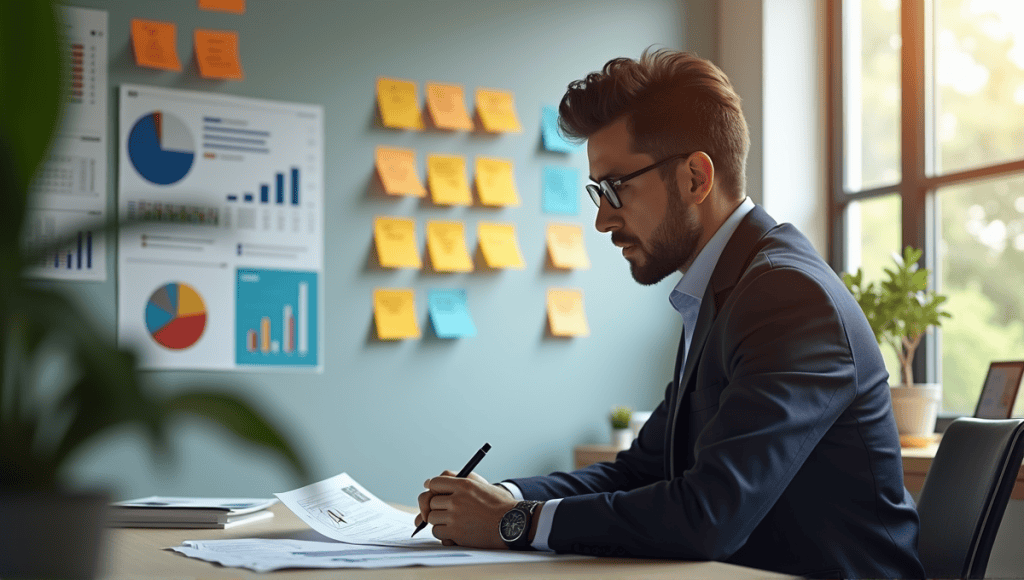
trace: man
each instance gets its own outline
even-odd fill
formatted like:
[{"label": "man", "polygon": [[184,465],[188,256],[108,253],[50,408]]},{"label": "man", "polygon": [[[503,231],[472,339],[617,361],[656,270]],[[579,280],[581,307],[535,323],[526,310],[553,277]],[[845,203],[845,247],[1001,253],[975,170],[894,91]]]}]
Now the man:
[{"label": "man", "polygon": [[683,330],[675,372],[663,399],[632,445],[613,461],[570,472],[512,480],[493,486],[477,475],[458,480],[451,471],[427,481],[416,523],[426,520],[444,544],[493,548],[529,548],[602,555],[714,560],[811,577],[924,577],[917,553],[919,522],[914,502],[904,487],[898,436],[891,410],[886,371],[873,333],[847,289],[801,234],[789,224],[778,224],[745,196],[745,162],[750,140],[738,97],[718,67],[689,53],[646,50],[639,60],[617,59],[569,87],[560,105],[562,129],[571,136],[587,139],[591,184],[586,187],[599,207],[595,226],[620,247],[636,281],[652,285],[676,270],[684,274],[669,299],[683,319]]}]

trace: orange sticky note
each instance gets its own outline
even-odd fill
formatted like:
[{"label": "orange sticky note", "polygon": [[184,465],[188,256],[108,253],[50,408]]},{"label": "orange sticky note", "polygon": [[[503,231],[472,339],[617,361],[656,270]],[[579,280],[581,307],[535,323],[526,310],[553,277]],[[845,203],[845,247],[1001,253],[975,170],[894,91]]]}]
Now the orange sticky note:
[{"label": "orange sticky note", "polygon": [[415,151],[407,149],[396,149],[384,147],[376,147],[376,167],[386,193],[393,195],[403,195],[421,197],[425,196],[426,191],[416,172]]},{"label": "orange sticky note", "polygon": [[223,31],[196,29],[194,33],[195,50],[201,76],[205,78],[214,78],[243,80],[244,76],[240,62],[238,50],[238,33],[231,31]]},{"label": "orange sticky note", "polygon": [[460,130],[473,130],[473,123],[466,110],[463,86],[437,83],[427,83],[426,88],[428,109],[434,124],[443,129]]},{"label": "orange sticky note", "polygon": [[176,25],[171,22],[164,22],[136,19],[132,19],[132,40],[136,61],[139,66],[177,71],[181,71],[181,64],[176,51]]},{"label": "orange sticky note", "polygon": [[525,265],[518,245],[514,224],[478,222],[478,241],[485,260],[490,268],[505,268],[524,269]]},{"label": "orange sticky note", "polygon": [[374,316],[378,337],[382,340],[394,340],[410,338],[419,338],[421,334],[415,315],[414,291],[410,289],[374,289]]},{"label": "orange sticky note", "polygon": [[514,105],[514,98],[511,92],[489,89],[477,88],[476,93],[476,102],[477,110],[486,131],[491,132],[520,132],[521,128]]},{"label": "orange sticky note", "polygon": [[244,14],[245,10],[245,0],[198,0],[199,9],[206,10],[228,12],[239,14]]},{"label": "orange sticky note", "polygon": [[581,227],[567,224],[549,224],[547,228],[547,244],[552,263],[556,268],[569,269],[590,269],[590,262],[583,243],[583,231]]},{"label": "orange sticky note", "polygon": [[466,175],[465,158],[457,156],[429,155],[427,160],[428,182],[433,202],[439,205],[471,205],[473,200]]},{"label": "orange sticky note", "polygon": [[393,218],[377,217],[374,223],[374,236],[380,264],[384,268],[400,268],[404,267],[421,268],[421,260],[416,246],[415,223],[412,219],[404,218]]},{"label": "orange sticky note", "polygon": [[377,82],[377,93],[378,105],[384,126],[391,128],[404,128],[418,130],[423,130],[424,124],[419,107],[416,84],[410,81],[386,78],[381,77]]},{"label": "orange sticky note", "polygon": [[478,193],[483,204],[489,206],[519,206],[520,202],[515,186],[512,160],[477,157],[476,162],[476,184]]},{"label": "orange sticky note", "polygon": [[548,320],[552,334],[556,336],[589,336],[589,330],[584,309],[582,291],[578,290],[550,288],[547,293]]},{"label": "orange sticky note", "polygon": [[473,264],[466,247],[463,223],[455,221],[427,221],[427,245],[432,265],[435,270],[442,272],[469,272],[473,270]]}]

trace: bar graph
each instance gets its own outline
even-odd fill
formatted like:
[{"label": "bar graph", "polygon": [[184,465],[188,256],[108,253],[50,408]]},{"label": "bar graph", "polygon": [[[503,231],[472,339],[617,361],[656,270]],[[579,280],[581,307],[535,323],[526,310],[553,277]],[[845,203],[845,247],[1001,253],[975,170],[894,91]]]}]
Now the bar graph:
[{"label": "bar graph", "polygon": [[318,318],[316,310],[317,274],[312,272],[252,269],[238,269],[236,289],[236,365],[317,367]]},{"label": "bar graph", "polygon": [[[275,172],[272,179],[259,184],[259,203],[263,205],[269,205],[299,207],[301,203],[300,195],[301,185],[301,173],[299,167],[290,167],[287,172],[281,171]],[[252,204],[255,200],[254,193],[246,192],[234,192],[226,194],[226,201],[231,204],[241,201]]]}]

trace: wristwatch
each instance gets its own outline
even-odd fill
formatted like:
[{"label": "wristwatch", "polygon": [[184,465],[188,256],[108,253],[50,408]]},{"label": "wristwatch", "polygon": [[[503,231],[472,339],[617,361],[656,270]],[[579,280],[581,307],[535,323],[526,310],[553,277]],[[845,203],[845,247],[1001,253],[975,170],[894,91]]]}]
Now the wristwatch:
[{"label": "wristwatch", "polygon": [[511,509],[504,514],[499,523],[499,533],[501,538],[511,550],[527,550],[532,549],[529,540],[529,532],[534,511],[542,502],[538,501],[520,501]]}]

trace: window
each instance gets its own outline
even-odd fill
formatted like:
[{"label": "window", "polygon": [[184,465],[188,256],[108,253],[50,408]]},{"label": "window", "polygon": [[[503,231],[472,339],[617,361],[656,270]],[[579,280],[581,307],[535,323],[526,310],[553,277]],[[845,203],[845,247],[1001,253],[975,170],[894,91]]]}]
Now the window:
[{"label": "window", "polygon": [[[934,272],[932,287],[949,296],[948,309],[953,315],[938,332],[927,336],[914,365],[917,382],[943,382],[945,413],[972,414],[990,360],[1024,358],[1024,32],[1024,2],[997,0],[831,0],[829,11],[831,224],[830,260],[836,271],[852,271],[863,266],[867,280],[877,280],[893,252],[909,244],[924,249],[924,264]],[[883,347],[890,376],[899,377],[894,356]],[[1014,415],[1024,416],[1024,398],[1020,398]]]}]

